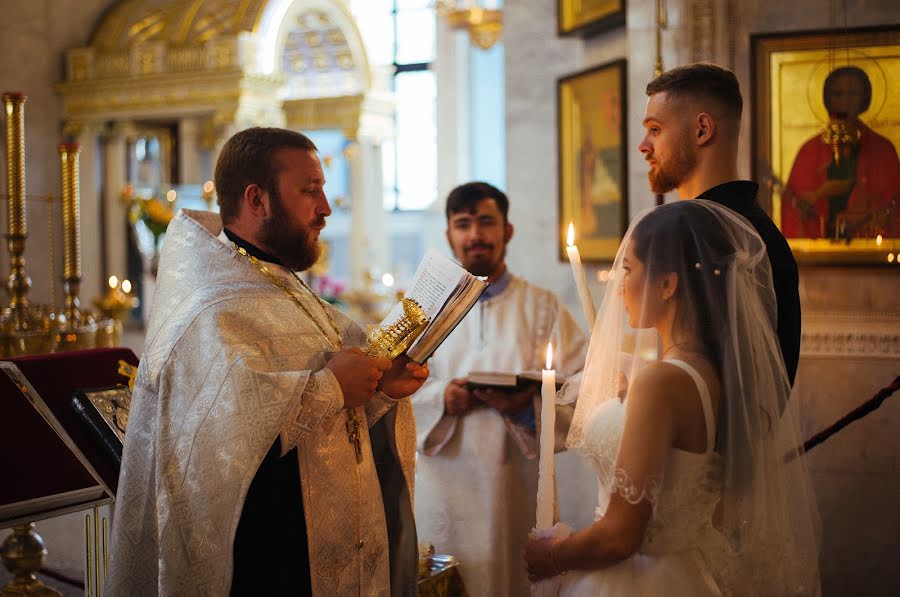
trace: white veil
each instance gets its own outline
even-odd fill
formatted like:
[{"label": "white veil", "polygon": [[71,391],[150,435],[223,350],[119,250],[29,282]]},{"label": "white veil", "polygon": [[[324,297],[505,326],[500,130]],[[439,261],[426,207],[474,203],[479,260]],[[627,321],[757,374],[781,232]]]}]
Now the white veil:
[{"label": "white veil", "polygon": [[[690,332],[675,339],[691,338],[717,371],[721,386],[719,414],[716,426],[716,449],[722,472],[722,495],[714,521],[740,559],[742,571],[752,576],[754,588],[746,587],[749,593],[772,595],[805,595],[818,593],[818,562],[819,521],[805,454],[795,454],[802,441],[796,404],[787,404],[790,386],[775,333],[776,307],[770,264],[762,241],[748,221],[724,207],[706,200],[679,201],[643,212],[632,223],[618,251],[593,332],[583,376],[567,384],[560,393],[560,402],[578,400],[567,442],[569,447],[593,455],[601,483],[635,503],[646,498],[654,504],[665,476],[665,453],[657,458],[624,453],[655,442],[640,437],[620,442],[614,462],[596,462],[597,430],[590,425],[599,408],[620,408],[644,365],[659,359],[660,338],[655,328],[629,325],[623,293],[625,272],[622,261],[632,243],[630,262],[637,256],[646,275],[643,295],[638,298],[642,313],[655,307],[651,281],[664,273],[677,273],[675,329]],[[633,292],[629,298],[632,311],[636,303]]]}]

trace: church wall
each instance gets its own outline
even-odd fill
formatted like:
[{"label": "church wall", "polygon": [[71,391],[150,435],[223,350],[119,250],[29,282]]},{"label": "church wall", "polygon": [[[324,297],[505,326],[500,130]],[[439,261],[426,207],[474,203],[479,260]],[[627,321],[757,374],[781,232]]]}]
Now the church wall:
[{"label": "church wall", "polygon": [[[632,216],[654,203],[646,181],[646,165],[636,148],[643,133],[641,122],[645,101],[644,85],[652,78],[655,59],[655,0],[629,0],[626,27],[583,40],[556,37],[556,3],[513,1],[505,2],[505,26],[507,105],[507,179],[518,238],[509,247],[510,268],[538,284],[557,290],[572,311],[583,321],[569,265],[558,259],[556,78],[627,56],[629,212]],[[900,276],[897,268],[800,266],[804,334],[800,366],[794,394],[805,407],[807,432],[819,431],[875,393],[900,373]],[[881,408],[814,450],[810,457],[823,523],[824,545],[821,563],[824,595],[895,595],[900,589],[900,574],[889,558],[895,557],[900,515],[895,503],[900,492],[900,395],[887,400]],[[745,111],[739,157],[740,176],[750,177],[750,34],[834,28],[835,22],[850,28],[900,22],[900,4],[887,0],[848,0],[846,4],[801,0],[793,2],[764,2],[667,0],[668,28],[662,32],[664,68],[692,61],[691,8],[710,4],[718,18],[707,42],[714,60],[735,70],[745,95]],[[597,306],[605,286],[596,281],[597,266],[588,269]]]}]

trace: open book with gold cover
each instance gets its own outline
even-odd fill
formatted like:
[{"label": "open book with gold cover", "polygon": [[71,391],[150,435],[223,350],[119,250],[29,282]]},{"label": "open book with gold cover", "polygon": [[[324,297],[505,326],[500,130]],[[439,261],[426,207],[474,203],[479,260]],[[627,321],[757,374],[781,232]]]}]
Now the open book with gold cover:
[{"label": "open book with gold cover", "polygon": [[373,328],[368,337],[368,354],[393,358],[405,352],[410,359],[421,364],[425,362],[465,316],[476,302],[488,284],[484,279],[474,276],[452,260],[432,248],[426,254],[417,268],[402,301],[393,308],[379,325]]}]

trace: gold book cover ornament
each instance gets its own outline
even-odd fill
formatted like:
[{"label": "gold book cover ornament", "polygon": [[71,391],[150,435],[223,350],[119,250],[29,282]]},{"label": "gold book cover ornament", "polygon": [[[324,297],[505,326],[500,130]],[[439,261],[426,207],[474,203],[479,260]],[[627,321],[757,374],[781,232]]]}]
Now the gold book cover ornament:
[{"label": "gold book cover ornament", "polygon": [[398,320],[387,326],[378,325],[371,328],[367,337],[367,347],[366,352],[371,356],[388,358],[392,360],[403,354],[428,325],[429,319],[423,309],[415,300],[403,297],[402,302],[403,314]]}]

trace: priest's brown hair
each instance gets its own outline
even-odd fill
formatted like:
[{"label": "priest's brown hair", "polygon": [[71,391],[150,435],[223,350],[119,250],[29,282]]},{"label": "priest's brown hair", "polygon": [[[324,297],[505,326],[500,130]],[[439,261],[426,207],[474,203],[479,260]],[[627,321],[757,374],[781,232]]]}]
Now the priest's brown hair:
[{"label": "priest's brown hair", "polygon": [[277,178],[280,166],[275,154],[282,149],[298,149],[310,151],[317,151],[315,144],[306,136],[299,132],[278,128],[254,127],[236,133],[224,145],[217,161],[214,179],[217,198],[223,224],[227,225],[238,218],[241,200],[248,185],[255,184],[267,192],[277,192]]}]

